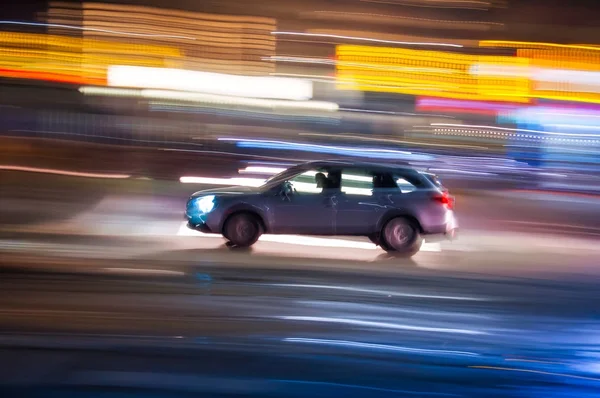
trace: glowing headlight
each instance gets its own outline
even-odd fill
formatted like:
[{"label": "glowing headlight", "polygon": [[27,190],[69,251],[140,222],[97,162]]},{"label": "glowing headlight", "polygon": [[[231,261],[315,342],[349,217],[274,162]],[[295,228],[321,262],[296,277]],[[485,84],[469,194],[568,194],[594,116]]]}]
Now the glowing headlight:
[{"label": "glowing headlight", "polygon": [[196,203],[197,205],[199,210],[204,213],[208,213],[213,209],[215,205],[214,201],[215,197],[214,195],[210,195],[200,198]]}]

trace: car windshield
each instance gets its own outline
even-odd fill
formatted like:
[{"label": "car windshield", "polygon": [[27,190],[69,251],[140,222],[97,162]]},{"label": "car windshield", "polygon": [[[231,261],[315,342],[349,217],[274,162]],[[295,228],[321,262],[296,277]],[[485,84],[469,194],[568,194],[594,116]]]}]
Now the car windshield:
[{"label": "car windshield", "polygon": [[271,188],[291,177],[296,175],[307,169],[305,167],[299,166],[293,166],[279,173],[272,176],[265,181],[265,182],[258,188],[262,190],[266,190]]}]

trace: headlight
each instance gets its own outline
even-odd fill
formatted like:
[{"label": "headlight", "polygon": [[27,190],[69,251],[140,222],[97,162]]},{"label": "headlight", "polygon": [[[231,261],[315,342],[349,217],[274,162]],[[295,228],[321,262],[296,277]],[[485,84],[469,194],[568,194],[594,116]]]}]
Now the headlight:
[{"label": "headlight", "polygon": [[199,210],[203,213],[209,213],[213,209],[215,205],[214,201],[215,197],[214,195],[210,195],[201,198],[196,202]]}]

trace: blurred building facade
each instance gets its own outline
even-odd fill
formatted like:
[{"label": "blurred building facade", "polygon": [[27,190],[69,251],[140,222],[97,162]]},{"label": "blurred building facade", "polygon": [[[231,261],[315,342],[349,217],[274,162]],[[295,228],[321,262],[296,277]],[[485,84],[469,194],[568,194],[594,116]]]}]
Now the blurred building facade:
[{"label": "blurred building facade", "polygon": [[524,20],[520,12],[533,6],[497,0],[479,1],[436,0],[423,7],[419,1],[279,2],[268,0],[255,4],[233,1],[196,4],[137,2],[91,3],[50,2],[35,21],[6,23],[0,35],[0,74],[3,78],[3,104],[21,107],[19,112],[4,111],[11,121],[5,134],[43,134],[57,132],[82,139],[97,139],[101,129],[103,140],[121,145],[125,142],[184,147],[201,142],[208,148],[220,146],[215,137],[238,135],[325,143],[341,141],[355,145],[374,144],[437,153],[506,156],[540,167],[575,168],[589,172],[598,170],[600,87],[596,84],[600,66],[600,46],[585,41],[594,27],[583,24],[565,33],[550,25],[547,11],[541,11],[538,25]]}]

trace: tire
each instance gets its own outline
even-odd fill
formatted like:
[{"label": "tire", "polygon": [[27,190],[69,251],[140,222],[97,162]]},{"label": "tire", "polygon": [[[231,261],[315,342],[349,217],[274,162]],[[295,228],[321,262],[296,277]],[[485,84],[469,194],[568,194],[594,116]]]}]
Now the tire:
[{"label": "tire", "polygon": [[411,257],[417,253],[420,250],[423,240],[420,233],[419,228],[415,223],[408,219],[403,217],[397,217],[387,222],[382,230],[381,237],[381,247],[389,253],[402,257]]},{"label": "tire", "polygon": [[253,245],[259,238],[261,234],[261,226],[256,217],[248,213],[235,213],[226,220],[223,230],[223,236],[231,242],[230,247],[248,247]]},{"label": "tire", "polygon": [[383,236],[379,233],[376,234],[368,235],[369,240],[377,246],[380,246],[383,250],[387,251],[391,251],[392,250],[382,237]]},{"label": "tire", "polygon": [[378,246],[380,245],[380,239],[379,234],[371,234],[373,235],[368,235],[368,239],[374,244]]}]

